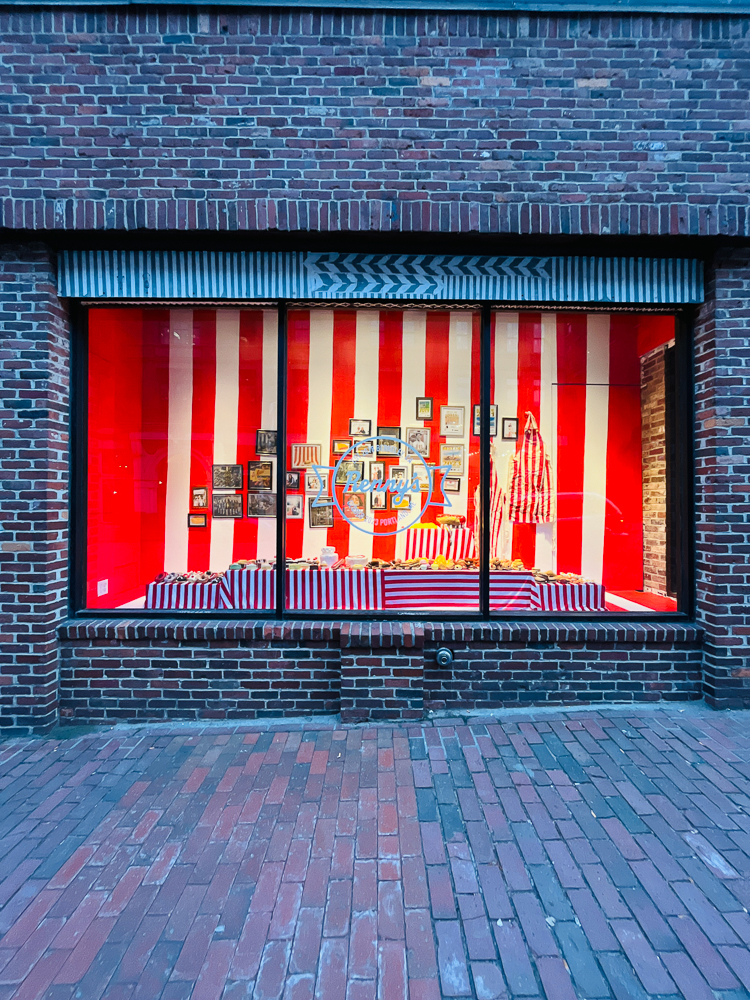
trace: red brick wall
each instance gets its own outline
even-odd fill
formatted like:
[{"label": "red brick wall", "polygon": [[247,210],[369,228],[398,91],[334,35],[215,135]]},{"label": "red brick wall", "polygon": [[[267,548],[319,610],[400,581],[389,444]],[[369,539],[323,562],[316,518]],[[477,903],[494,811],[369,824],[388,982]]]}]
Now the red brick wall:
[{"label": "red brick wall", "polygon": [[68,524],[68,432],[69,338],[66,315],[56,296],[53,264],[45,248],[35,245],[27,248],[0,245],[0,735],[50,725],[57,719],[58,647],[56,629],[67,608]]},{"label": "red brick wall", "polygon": [[748,23],[740,17],[511,15],[377,12],[139,9],[81,10],[15,8],[1,12],[3,86],[14,95],[0,154],[0,225],[22,229],[293,230],[644,234],[749,234],[747,63],[750,53]]},{"label": "red brick wall", "polygon": [[667,477],[666,402],[665,379],[665,346],[663,345],[641,358],[641,424],[643,487],[644,551],[644,589],[662,595],[669,595],[667,576]]}]

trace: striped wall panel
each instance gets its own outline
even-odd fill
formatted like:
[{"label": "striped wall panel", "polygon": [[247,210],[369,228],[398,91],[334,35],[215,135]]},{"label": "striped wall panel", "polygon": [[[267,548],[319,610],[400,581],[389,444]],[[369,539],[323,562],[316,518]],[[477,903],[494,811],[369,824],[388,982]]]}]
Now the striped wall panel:
[{"label": "striped wall panel", "polygon": [[157,251],[64,251],[59,255],[58,286],[60,296],[87,299],[201,300],[339,300],[344,299],[481,301],[631,304],[677,304],[703,302],[703,265],[696,259],[571,257],[516,257],[278,252],[244,253]]}]

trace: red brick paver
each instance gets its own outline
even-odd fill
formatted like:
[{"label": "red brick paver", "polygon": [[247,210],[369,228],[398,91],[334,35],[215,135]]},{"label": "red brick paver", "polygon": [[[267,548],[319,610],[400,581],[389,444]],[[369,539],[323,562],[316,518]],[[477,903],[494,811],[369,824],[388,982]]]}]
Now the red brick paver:
[{"label": "red brick paver", "polygon": [[16,740],[0,744],[0,1000],[189,1000],[406,1000],[543,998],[735,1000],[750,996],[750,714],[715,714],[695,705],[686,709],[542,714],[479,719],[439,719],[423,725],[347,727],[312,720],[307,724],[125,727],[68,739]]}]

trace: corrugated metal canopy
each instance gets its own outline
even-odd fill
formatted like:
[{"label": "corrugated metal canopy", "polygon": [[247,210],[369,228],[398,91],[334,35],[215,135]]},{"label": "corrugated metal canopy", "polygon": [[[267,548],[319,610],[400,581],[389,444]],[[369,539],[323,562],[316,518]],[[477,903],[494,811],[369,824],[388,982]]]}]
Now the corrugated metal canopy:
[{"label": "corrugated metal canopy", "polygon": [[703,301],[703,270],[701,261],[689,259],[578,257],[319,253],[289,252],[245,253],[158,251],[62,251],[58,262],[58,287],[60,296],[84,299],[203,300],[246,300],[269,299],[308,300],[364,299],[381,300],[511,301],[659,304],[697,303]]}]

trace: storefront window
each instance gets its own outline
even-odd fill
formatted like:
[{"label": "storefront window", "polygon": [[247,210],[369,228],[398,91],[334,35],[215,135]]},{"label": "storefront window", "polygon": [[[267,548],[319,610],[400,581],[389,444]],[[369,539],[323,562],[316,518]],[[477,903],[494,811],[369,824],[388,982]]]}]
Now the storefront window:
[{"label": "storefront window", "polygon": [[[277,441],[278,313],[266,308],[113,307],[89,309],[87,447],[86,608],[274,614],[279,584],[287,613],[471,615],[481,611],[480,564],[484,528],[489,540],[489,612],[494,615],[676,612],[674,317],[654,314],[495,310],[489,328],[490,435],[488,509],[482,514],[480,408],[483,340],[480,308],[290,306],[286,314],[286,369],[281,380],[286,417],[286,439]],[[277,581],[277,496],[283,510],[284,581]],[[281,457],[284,482],[276,479]]]}]

